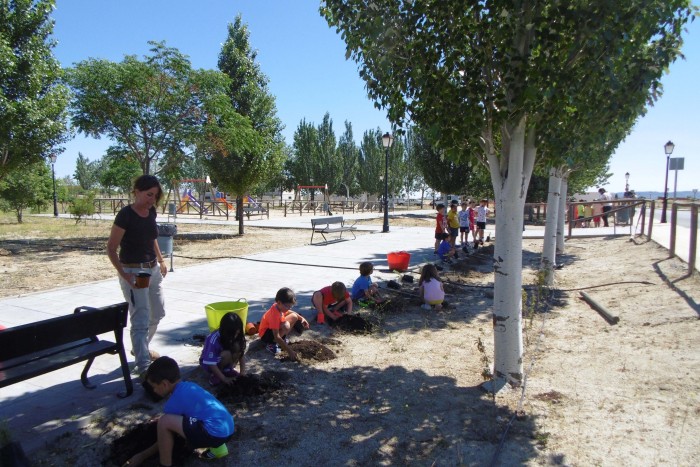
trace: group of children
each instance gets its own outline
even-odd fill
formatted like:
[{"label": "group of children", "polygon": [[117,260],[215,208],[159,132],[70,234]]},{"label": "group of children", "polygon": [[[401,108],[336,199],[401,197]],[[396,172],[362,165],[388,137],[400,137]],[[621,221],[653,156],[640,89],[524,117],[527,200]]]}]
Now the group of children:
[{"label": "group of children", "polygon": [[[145,373],[145,383],[158,398],[168,398],[158,422],[158,439],[156,443],[131,458],[125,465],[132,466],[140,465],[149,458],[158,454],[160,465],[167,466],[172,464],[172,450],[176,435],[184,439],[192,448],[207,448],[201,455],[205,458],[221,458],[228,454],[226,443],[234,434],[234,419],[221,402],[205,389],[193,382],[182,381],[178,364],[172,358],[163,356],[153,361]],[[245,375],[245,357],[246,343],[244,323],[237,314],[230,312],[222,316],[219,328],[210,333],[205,341],[199,362],[206,375],[211,386],[234,384],[239,376]],[[378,304],[385,302],[376,284],[372,283],[373,266],[371,262],[364,262],[359,266],[360,276],[355,280],[350,293],[342,282],[336,282],[313,293],[310,301],[316,311],[318,323],[333,322],[353,311],[353,301]],[[274,304],[264,313],[257,330],[260,340],[266,344],[266,349],[275,354],[283,350],[288,354],[290,360],[295,361],[298,357],[289,344],[288,337],[292,331],[301,334],[310,327],[309,322],[300,314],[291,309],[297,304],[296,295],[290,288],[284,287],[277,292]],[[433,264],[427,264],[422,269],[419,281],[419,295],[422,309],[439,310],[443,307],[445,294],[437,267]]]},{"label": "group of children", "polygon": [[461,206],[461,211],[457,212],[458,200],[452,200],[449,211],[445,215],[445,204],[436,205],[437,212],[435,234],[435,248],[434,253],[444,262],[449,263],[458,256],[456,245],[458,235],[463,253],[468,253],[469,233],[472,233],[473,249],[484,243],[484,232],[486,227],[487,217],[490,211],[487,199],[482,199],[477,207],[475,201],[462,201]]},{"label": "group of children", "polygon": [[[579,204],[576,208],[576,219],[575,227],[586,228],[591,226],[591,220],[594,227],[600,227],[601,221],[601,216],[603,212],[603,207],[597,203],[592,205],[584,204]],[[578,202],[585,202],[581,198]]]}]

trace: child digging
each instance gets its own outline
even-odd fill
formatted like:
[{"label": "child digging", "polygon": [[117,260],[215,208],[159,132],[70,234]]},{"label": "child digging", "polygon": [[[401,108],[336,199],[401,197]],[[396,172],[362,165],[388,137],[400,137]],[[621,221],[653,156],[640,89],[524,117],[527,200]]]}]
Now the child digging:
[{"label": "child digging", "polygon": [[210,393],[193,382],[181,381],[180,370],[176,361],[166,356],[157,359],[149,366],[145,374],[146,381],[152,386],[155,393],[162,397],[169,397],[163,409],[164,414],[159,417],[157,424],[158,441],[151,446],[137,454],[123,465],[131,467],[140,465],[155,454],[159,455],[160,466],[172,466],[172,452],[175,436],[183,437],[192,448],[209,448],[202,454],[202,458],[220,458],[228,454],[226,443],[234,434],[234,420],[223,404]]},{"label": "child digging", "polygon": [[422,268],[419,284],[419,294],[422,303],[421,308],[427,310],[431,310],[433,307],[437,310],[441,310],[443,306],[445,294],[444,290],[437,268],[432,264],[427,264]]},{"label": "child digging", "polygon": [[[230,386],[239,375],[245,375],[245,362],[244,355],[246,347],[246,343],[242,320],[237,314],[229,312],[222,317],[219,328],[213,332],[206,338],[199,362],[202,367],[209,375],[209,382],[213,387],[222,383]],[[239,364],[239,373],[234,368],[235,364]]]},{"label": "child digging", "polygon": [[351,295],[353,300],[360,301],[365,301],[371,304],[376,304],[383,303],[384,300],[379,293],[377,285],[372,283],[371,275],[373,271],[373,264],[370,262],[364,262],[359,265],[360,277],[355,280],[352,287],[352,291]]},{"label": "child digging", "polygon": [[263,316],[259,328],[259,335],[261,339],[267,346],[267,350],[275,354],[282,350],[287,353],[291,361],[297,361],[297,354],[289,347],[287,335],[294,329],[300,334],[306,329],[309,329],[309,322],[299,314],[290,309],[297,303],[295,293],[290,289],[285,287],[279,290],[275,297],[275,302]]},{"label": "child digging", "polygon": [[325,317],[328,317],[331,321],[335,321],[341,317],[346,313],[351,313],[353,304],[352,299],[345,286],[342,282],[337,281],[330,286],[325,287],[313,293],[312,298],[312,304],[316,310],[317,314],[317,320],[320,324],[325,322]]}]

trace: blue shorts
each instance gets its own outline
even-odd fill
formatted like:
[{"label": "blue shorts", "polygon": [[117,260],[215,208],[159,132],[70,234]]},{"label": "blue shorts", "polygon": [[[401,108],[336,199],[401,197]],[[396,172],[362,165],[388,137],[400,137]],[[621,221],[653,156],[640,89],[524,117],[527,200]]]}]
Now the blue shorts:
[{"label": "blue shorts", "polygon": [[459,236],[459,228],[454,228],[450,227],[449,229],[451,237],[456,238]]},{"label": "blue shorts", "polygon": [[218,447],[230,440],[233,435],[223,438],[210,435],[206,430],[202,421],[193,417],[183,416],[183,432],[189,445],[194,448]]}]

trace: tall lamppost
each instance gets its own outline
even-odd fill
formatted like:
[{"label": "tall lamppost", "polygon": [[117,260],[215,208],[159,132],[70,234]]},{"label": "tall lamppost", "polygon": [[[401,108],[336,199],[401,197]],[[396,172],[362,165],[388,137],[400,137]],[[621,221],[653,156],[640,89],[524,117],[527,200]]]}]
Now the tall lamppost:
[{"label": "tall lamppost", "polygon": [[625,191],[628,192],[629,192],[629,182],[630,174],[631,173],[627,172],[625,174],[626,185],[625,183]]},{"label": "tall lamppost", "polygon": [[387,132],[382,137],[382,144],[385,149],[385,163],[384,186],[384,217],[383,228],[382,232],[386,233],[389,232],[388,205],[388,170],[389,154],[389,150],[393,143],[393,136]]},{"label": "tall lamppost", "polygon": [[52,168],[53,193],[54,218],[59,216],[57,204],[56,182],[55,177],[55,167],[54,167],[57,157],[54,153],[49,156],[51,162]]},{"label": "tall lamppost", "polygon": [[661,218],[660,223],[667,223],[666,213],[667,207],[668,181],[668,176],[670,157],[674,149],[675,145],[670,140],[664,146],[665,153],[667,157],[665,183],[663,202]]}]

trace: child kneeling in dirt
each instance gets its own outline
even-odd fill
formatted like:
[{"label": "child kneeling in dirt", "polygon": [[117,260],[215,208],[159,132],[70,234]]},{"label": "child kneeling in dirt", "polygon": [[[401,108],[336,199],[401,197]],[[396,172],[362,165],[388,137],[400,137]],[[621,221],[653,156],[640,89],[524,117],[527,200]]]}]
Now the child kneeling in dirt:
[{"label": "child kneeling in dirt", "polygon": [[438,271],[435,265],[431,264],[428,264],[423,267],[419,282],[419,294],[422,303],[421,308],[428,310],[432,310],[433,306],[436,310],[442,309],[445,296],[443,285],[439,277]]},{"label": "child kneeling in dirt", "polygon": [[351,295],[353,300],[362,301],[366,301],[370,304],[374,304],[383,303],[384,301],[379,292],[377,285],[372,283],[371,275],[373,271],[373,264],[370,262],[364,262],[359,265],[360,277],[355,280],[352,287],[352,291]]},{"label": "child kneeling in dirt", "polygon": [[140,465],[155,454],[159,454],[160,466],[172,466],[172,449],[176,435],[185,439],[190,447],[197,448],[208,448],[201,456],[205,458],[220,458],[228,454],[226,443],[234,434],[234,421],[232,416],[218,399],[197,384],[181,380],[180,371],[177,362],[171,358],[163,356],[151,363],[146,372],[146,380],[152,386],[155,393],[162,397],[170,396],[163,409],[164,413],[157,421],[158,440],[150,447],[132,457],[125,465],[130,467]]},{"label": "child kneeling in dirt", "polygon": [[440,243],[437,252],[438,256],[443,262],[448,264],[452,263],[452,259],[455,255],[455,249],[448,239],[447,233]]},{"label": "child kneeling in dirt", "polygon": [[[219,328],[211,333],[206,339],[199,362],[203,369],[208,373],[210,385],[215,386],[223,383],[230,386],[239,375],[245,375],[245,362],[244,355],[246,347],[246,343],[242,320],[236,313],[228,312],[221,319]],[[234,368],[235,364],[239,364],[239,373]]]},{"label": "child kneeling in dirt", "polygon": [[345,286],[342,282],[337,281],[330,286],[325,287],[313,293],[312,298],[312,303],[317,313],[317,321],[324,324],[326,315],[332,321],[339,319],[343,314],[352,312],[352,299]]},{"label": "child kneeling in dirt", "polygon": [[289,347],[287,336],[294,328],[300,335],[305,329],[309,329],[309,322],[299,314],[290,309],[297,303],[295,293],[290,289],[285,287],[279,290],[275,297],[275,303],[267,311],[261,320],[258,332],[261,339],[267,345],[267,349],[274,354],[278,353],[280,349],[286,351],[291,361],[297,361],[296,353]]}]

